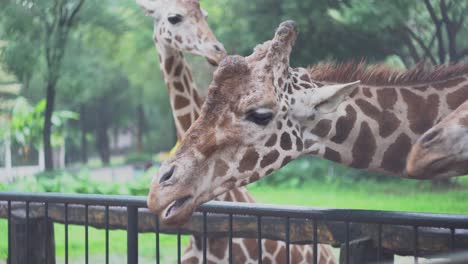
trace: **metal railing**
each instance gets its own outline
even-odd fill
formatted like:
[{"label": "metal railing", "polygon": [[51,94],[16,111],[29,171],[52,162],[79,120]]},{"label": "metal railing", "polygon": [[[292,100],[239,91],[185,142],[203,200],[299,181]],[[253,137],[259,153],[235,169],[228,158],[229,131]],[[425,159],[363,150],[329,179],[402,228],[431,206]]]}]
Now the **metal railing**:
[{"label": "metal railing", "polygon": [[[343,263],[352,263],[350,258],[353,253],[352,244],[360,238],[367,237],[371,242],[371,251],[376,251],[376,262],[384,261],[384,252],[388,254],[413,255],[416,264],[419,257],[468,249],[468,215],[452,215],[340,209],[325,209],[305,207],[279,207],[274,205],[216,202],[211,202],[201,206],[188,225],[180,228],[175,228],[159,223],[158,218],[147,211],[145,197],[97,195],[56,194],[52,193],[42,194],[7,192],[0,192],[0,218],[8,218],[8,263],[33,263],[29,256],[34,256],[30,239],[33,235],[30,224],[38,219],[43,219],[44,226],[43,239],[41,248],[45,263],[50,263],[50,259],[55,257],[49,247],[51,239],[49,229],[54,226],[46,223],[52,222],[65,224],[65,263],[69,263],[68,232],[68,224],[80,224],[85,226],[85,263],[89,263],[89,239],[88,226],[105,229],[105,260],[109,264],[109,229],[127,229],[127,263],[138,263],[138,232],[155,232],[156,263],[160,263],[160,247],[159,234],[164,233],[177,235],[177,260],[181,262],[181,235],[190,234],[202,237],[203,253],[203,263],[207,263],[207,238],[228,238],[229,263],[233,260],[232,239],[236,237],[253,238],[258,239],[258,262],[262,263],[262,254],[261,239],[285,240],[287,250],[285,264],[290,262],[289,244],[313,244],[314,253],[317,253],[317,243],[323,243],[341,247],[344,254]],[[13,231],[18,229],[13,228],[15,219],[23,219],[25,248],[13,248]],[[23,250],[25,259],[17,260],[13,251]],[[318,254],[314,254],[313,264],[318,262]],[[246,223],[255,223],[254,228]]]}]

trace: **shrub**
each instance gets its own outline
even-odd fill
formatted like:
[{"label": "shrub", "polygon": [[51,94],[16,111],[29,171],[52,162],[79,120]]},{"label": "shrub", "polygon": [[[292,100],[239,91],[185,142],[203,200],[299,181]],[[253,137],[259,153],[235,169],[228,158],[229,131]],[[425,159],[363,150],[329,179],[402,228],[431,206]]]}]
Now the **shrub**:
[{"label": "shrub", "polygon": [[125,158],[125,164],[126,164],[145,163],[153,161],[153,155],[149,153],[129,153]]}]

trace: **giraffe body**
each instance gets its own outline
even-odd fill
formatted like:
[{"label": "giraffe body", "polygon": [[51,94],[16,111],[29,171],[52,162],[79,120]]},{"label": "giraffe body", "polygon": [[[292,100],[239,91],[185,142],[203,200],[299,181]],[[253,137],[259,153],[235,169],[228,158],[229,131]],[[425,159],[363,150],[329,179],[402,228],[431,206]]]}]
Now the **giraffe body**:
[{"label": "giraffe body", "polygon": [[149,208],[157,213],[165,212],[177,201],[184,201],[162,219],[167,223],[180,225],[187,221],[196,206],[235,187],[242,186],[266,176],[299,156],[309,154],[318,156],[356,168],[381,172],[406,178],[406,159],[412,145],[425,132],[468,99],[468,65],[444,66],[428,73],[420,69],[404,72],[396,72],[380,67],[347,71],[345,67],[332,72],[326,67],[311,69],[300,68],[294,69],[289,66],[289,58],[297,33],[295,23],[289,21],[281,24],[272,40],[256,47],[253,54],[247,57],[229,56],[222,61],[216,71],[200,116],[187,133],[175,155],[165,162],[151,186],[148,201]]},{"label": "giraffe body", "polygon": [[411,177],[420,179],[443,178],[449,175],[464,175],[468,174],[468,100],[453,112],[443,119],[442,121],[422,135],[413,146],[408,158],[407,171]]},{"label": "giraffe body", "polygon": [[[138,0],[137,2],[150,14],[155,18],[155,24],[153,38],[159,55],[160,65],[168,91],[178,137],[180,141],[191,125],[198,118],[203,100],[199,94],[192,76],[191,70],[181,51],[187,51],[199,55],[205,56],[210,63],[217,64],[222,56],[224,50],[214,37],[206,23],[201,23],[200,15],[205,15],[204,11],[197,5],[198,1],[177,0],[168,15],[173,16],[180,13],[192,14],[192,17],[185,17],[185,20],[191,19],[193,23],[179,25],[179,27],[186,25],[187,31],[178,30],[185,33],[190,29],[197,32],[205,32],[205,37],[197,34],[197,39],[190,39],[190,34],[186,36],[180,32],[180,38],[175,38],[176,33],[171,33],[171,26],[160,22],[165,18],[160,14],[156,13],[156,2],[150,2]],[[233,238],[233,263],[257,263],[257,240]],[[286,250],[284,242],[268,240],[262,240],[262,249],[264,263],[285,263]],[[208,263],[228,263],[228,239],[208,239],[207,250]],[[192,236],[187,249],[182,258],[182,263],[202,263],[203,257],[202,241],[200,237]],[[309,245],[301,246],[291,244],[290,249],[291,263],[311,263],[313,259],[313,247]],[[254,203],[255,201],[245,187],[238,187],[214,199],[221,201],[244,202]],[[336,263],[329,246],[318,244],[319,263],[330,264]],[[184,43],[197,43],[200,38],[209,43],[205,44],[214,48],[211,58],[209,53],[205,55],[206,48],[198,51],[190,45],[184,47]],[[180,12],[176,7],[187,5]],[[203,46],[204,42],[199,42],[199,46]],[[158,4],[165,3],[164,0]],[[198,24],[193,22],[198,20]]]}]

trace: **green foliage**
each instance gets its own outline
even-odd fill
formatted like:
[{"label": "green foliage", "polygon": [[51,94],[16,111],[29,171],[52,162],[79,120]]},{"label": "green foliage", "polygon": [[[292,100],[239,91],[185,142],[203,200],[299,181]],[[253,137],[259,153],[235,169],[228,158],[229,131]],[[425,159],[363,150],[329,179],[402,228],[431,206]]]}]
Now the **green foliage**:
[{"label": "green foliage", "polygon": [[[42,100],[34,106],[31,106],[24,97],[18,97],[16,101],[15,105],[12,111],[11,118],[5,126],[9,128],[1,131],[5,134],[11,137],[11,139],[23,146],[32,145],[37,148],[42,145],[42,134],[44,123],[44,113],[46,105],[46,101]],[[75,113],[70,111],[55,111],[52,116],[52,124],[54,129],[52,135],[52,140],[54,147],[63,144],[63,137],[65,122],[71,119],[77,119],[78,115]],[[0,133],[1,138],[5,136]]]},{"label": "green foliage", "polygon": [[156,168],[152,168],[129,183],[125,184],[111,182],[103,184],[103,182],[94,180],[90,178],[89,170],[83,169],[76,173],[65,171],[56,171],[39,173],[33,177],[27,177],[19,179],[12,183],[8,184],[8,186],[0,184],[0,190],[9,190],[29,192],[50,192],[71,193],[94,194],[104,194],[139,195],[145,195],[147,194],[152,175],[154,175]]},{"label": "green foliage", "polygon": [[128,154],[125,158],[125,164],[126,164],[145,163],[153,160],[153,155],[150,153],[145,153],[135,152],[137,153],[132,153]]}]

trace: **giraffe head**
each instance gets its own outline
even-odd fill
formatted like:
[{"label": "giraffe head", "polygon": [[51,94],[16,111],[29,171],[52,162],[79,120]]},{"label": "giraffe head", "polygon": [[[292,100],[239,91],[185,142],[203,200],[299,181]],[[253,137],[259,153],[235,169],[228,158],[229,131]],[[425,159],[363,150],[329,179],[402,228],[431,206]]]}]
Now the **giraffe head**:
[{"label": "giraffe head", "polygon": [[[289,57],[297,35],[295,23],[291,21],[282,23],[277,30],[274,39],[256,47],[253,54],[247,57],[229,56],[222,61],[216,71],[200,116],[187,132],[176,153],[161,166],[158,173],[153,179],[148,197],[148,207],[154,212],[160,214],[162,221],[168,224],[180,225],[188,220],[195,207],[237,186],[245,185],[258,179],[285,165],[289,161],[304,153],[310,152],[307,148],[313,148],[314,142],[304,142],[301,123],[316,114],[332,114],[344,96],[356,83],[333,85],[319,88],[305,77],[297,76],[298,72],[289,67]],[[298,85],[308,85],[307,88],[299,88]],[[312,96],[302,96],[306,93]],[[308,108],[308,113],[302,108]]]},{"label": "giraffe head", "polygon": [[208,13],[201,8],[198,0],[157,0],[153,1],[147,0],[135,0],[145,13],[154,19],[154,27],[153,38],[158,44],[184,51],[206,58],[210,64],[217,65],[226,54],[224,47],[216,38],[212,32],[206,20]]},{"label": "giraffe head", "polygon": [[446,117],[439,123],[423,134],[413,146],[409,156],[408,155],[407,169],[409,176],[414,178],[423,179],[443,178],[452,175],[463,175],[468,174],[468,102],[466,102]]}]

